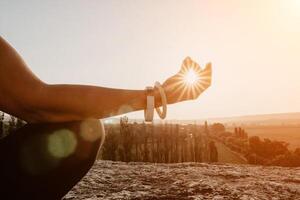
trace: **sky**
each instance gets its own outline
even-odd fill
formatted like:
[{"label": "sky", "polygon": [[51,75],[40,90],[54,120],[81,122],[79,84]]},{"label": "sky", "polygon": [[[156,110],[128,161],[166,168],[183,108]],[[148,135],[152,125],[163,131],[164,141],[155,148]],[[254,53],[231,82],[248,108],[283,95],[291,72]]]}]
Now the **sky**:
[{"label": "sky", "polygon": [[[31,1],[0,0],[0,34],[18,51],[34,73],[44,81],[51,84],[61,83],[98,85],[106,87],[136,89],[143,89],[157,81],[161,82],[178,71],[184,58],[188,55],[202,66],[211,61],[213,69],[212,86],[196,100],[175,104],[168,107],[167,119],[195,119],[269,113],[300,112],[300,0],[182,0],[148,0],[78,1],[74,0],[56,1]],[[143,111],[127,115],[131,118],[143,118]]]}]

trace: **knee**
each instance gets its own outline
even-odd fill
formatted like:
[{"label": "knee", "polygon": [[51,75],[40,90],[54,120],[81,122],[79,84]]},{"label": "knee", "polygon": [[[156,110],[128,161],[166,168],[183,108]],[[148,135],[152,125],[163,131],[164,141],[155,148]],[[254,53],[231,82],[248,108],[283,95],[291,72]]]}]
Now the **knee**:
[{"label": "knee", "polygon": [[100,150],[105,140],[105,129],[103,124],[101,120],[95,119],[87,119],[85,120],[80,122],[80,127],[79,136],[80,144],[78,145],[79,151],[76,151],[80,154],[85,157],[95,159],[99,157]]}]

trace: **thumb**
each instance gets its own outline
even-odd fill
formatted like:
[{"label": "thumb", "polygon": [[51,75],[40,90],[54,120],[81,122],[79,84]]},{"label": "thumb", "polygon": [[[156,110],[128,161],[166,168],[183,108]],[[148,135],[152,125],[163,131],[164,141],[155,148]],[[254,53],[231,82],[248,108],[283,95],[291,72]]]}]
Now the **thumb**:
[{"label": "thumb", "polygon": [[204,70],[203,70],[206,74],[207,72],[207,75],[211,76],[212,72],[212,63],[210,62],[209,61],[206,65]]}]

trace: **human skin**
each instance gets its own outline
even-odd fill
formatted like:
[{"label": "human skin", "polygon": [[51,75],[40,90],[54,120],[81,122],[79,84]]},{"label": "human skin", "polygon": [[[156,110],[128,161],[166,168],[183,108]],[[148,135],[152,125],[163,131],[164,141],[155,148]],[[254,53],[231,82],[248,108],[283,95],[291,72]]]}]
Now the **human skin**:
[{"label": "human skin", "polygon": [[[146,90],[134,90],[118,89],[84,85],[56,84],[47,84],[34,75],[18,53],[12,46],[0,36],[0,110],[13,115],[30,123],[45,122],[59,122],[81,120],[88,118],[96,118],[100,119],[126,113],[145,109],[146,103]],[[166,80],[162,85],[166,95],[168,104],[172,104],[184,101],[195,99],[211,85],[211,65],[210,63],[202,70],[198,64],[188,57],[183,62],[180,71]],[[184,86],[182,79],[184,73],[189,67],[193,68],[196,72],[205,77],[197,87]],[[161,106],[161,101],[159,92],[156,87],[154,90],[155,102],[155,107]]]}]

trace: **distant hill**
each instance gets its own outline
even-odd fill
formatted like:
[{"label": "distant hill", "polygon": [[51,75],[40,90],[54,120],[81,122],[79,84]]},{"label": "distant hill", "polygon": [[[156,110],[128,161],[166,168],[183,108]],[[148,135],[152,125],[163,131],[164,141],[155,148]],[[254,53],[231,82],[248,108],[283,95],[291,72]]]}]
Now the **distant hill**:
[{"label": "distant hill", "polygon": [[233,123],[237,124],[252,125],[254,124],[259,125],[300,125],[300,112],[296,112],[294,113],[288,113],[268,114],[255,115],[237,116],[233,117],[217,118],[213,118],[207,120],[210,122]]},{"label": "distant hill", "polygon": [[[222,123],[229,124],[242,125],[240,124],[247,125],[300,125],[300,112],[296,112],[292,113],[278,113],[270,114],[248,115],[243,116],[221,117],[212,118],[194,119],[186,120],[172,119],[168,119],[168,118],[164,121],[175,123],[193,124],[194,123],[203,123],[207,120],[209,123],[213,123],[217,122]],[[108,118],[105,122],[112,123],[119,123],[120,118]],[[129,119],[130,122],[136,122],[140,123],[143,122],[143,119]],[[158,122],[156,123],[163,122],[160,120],[156,120],[153,122]]]}]

